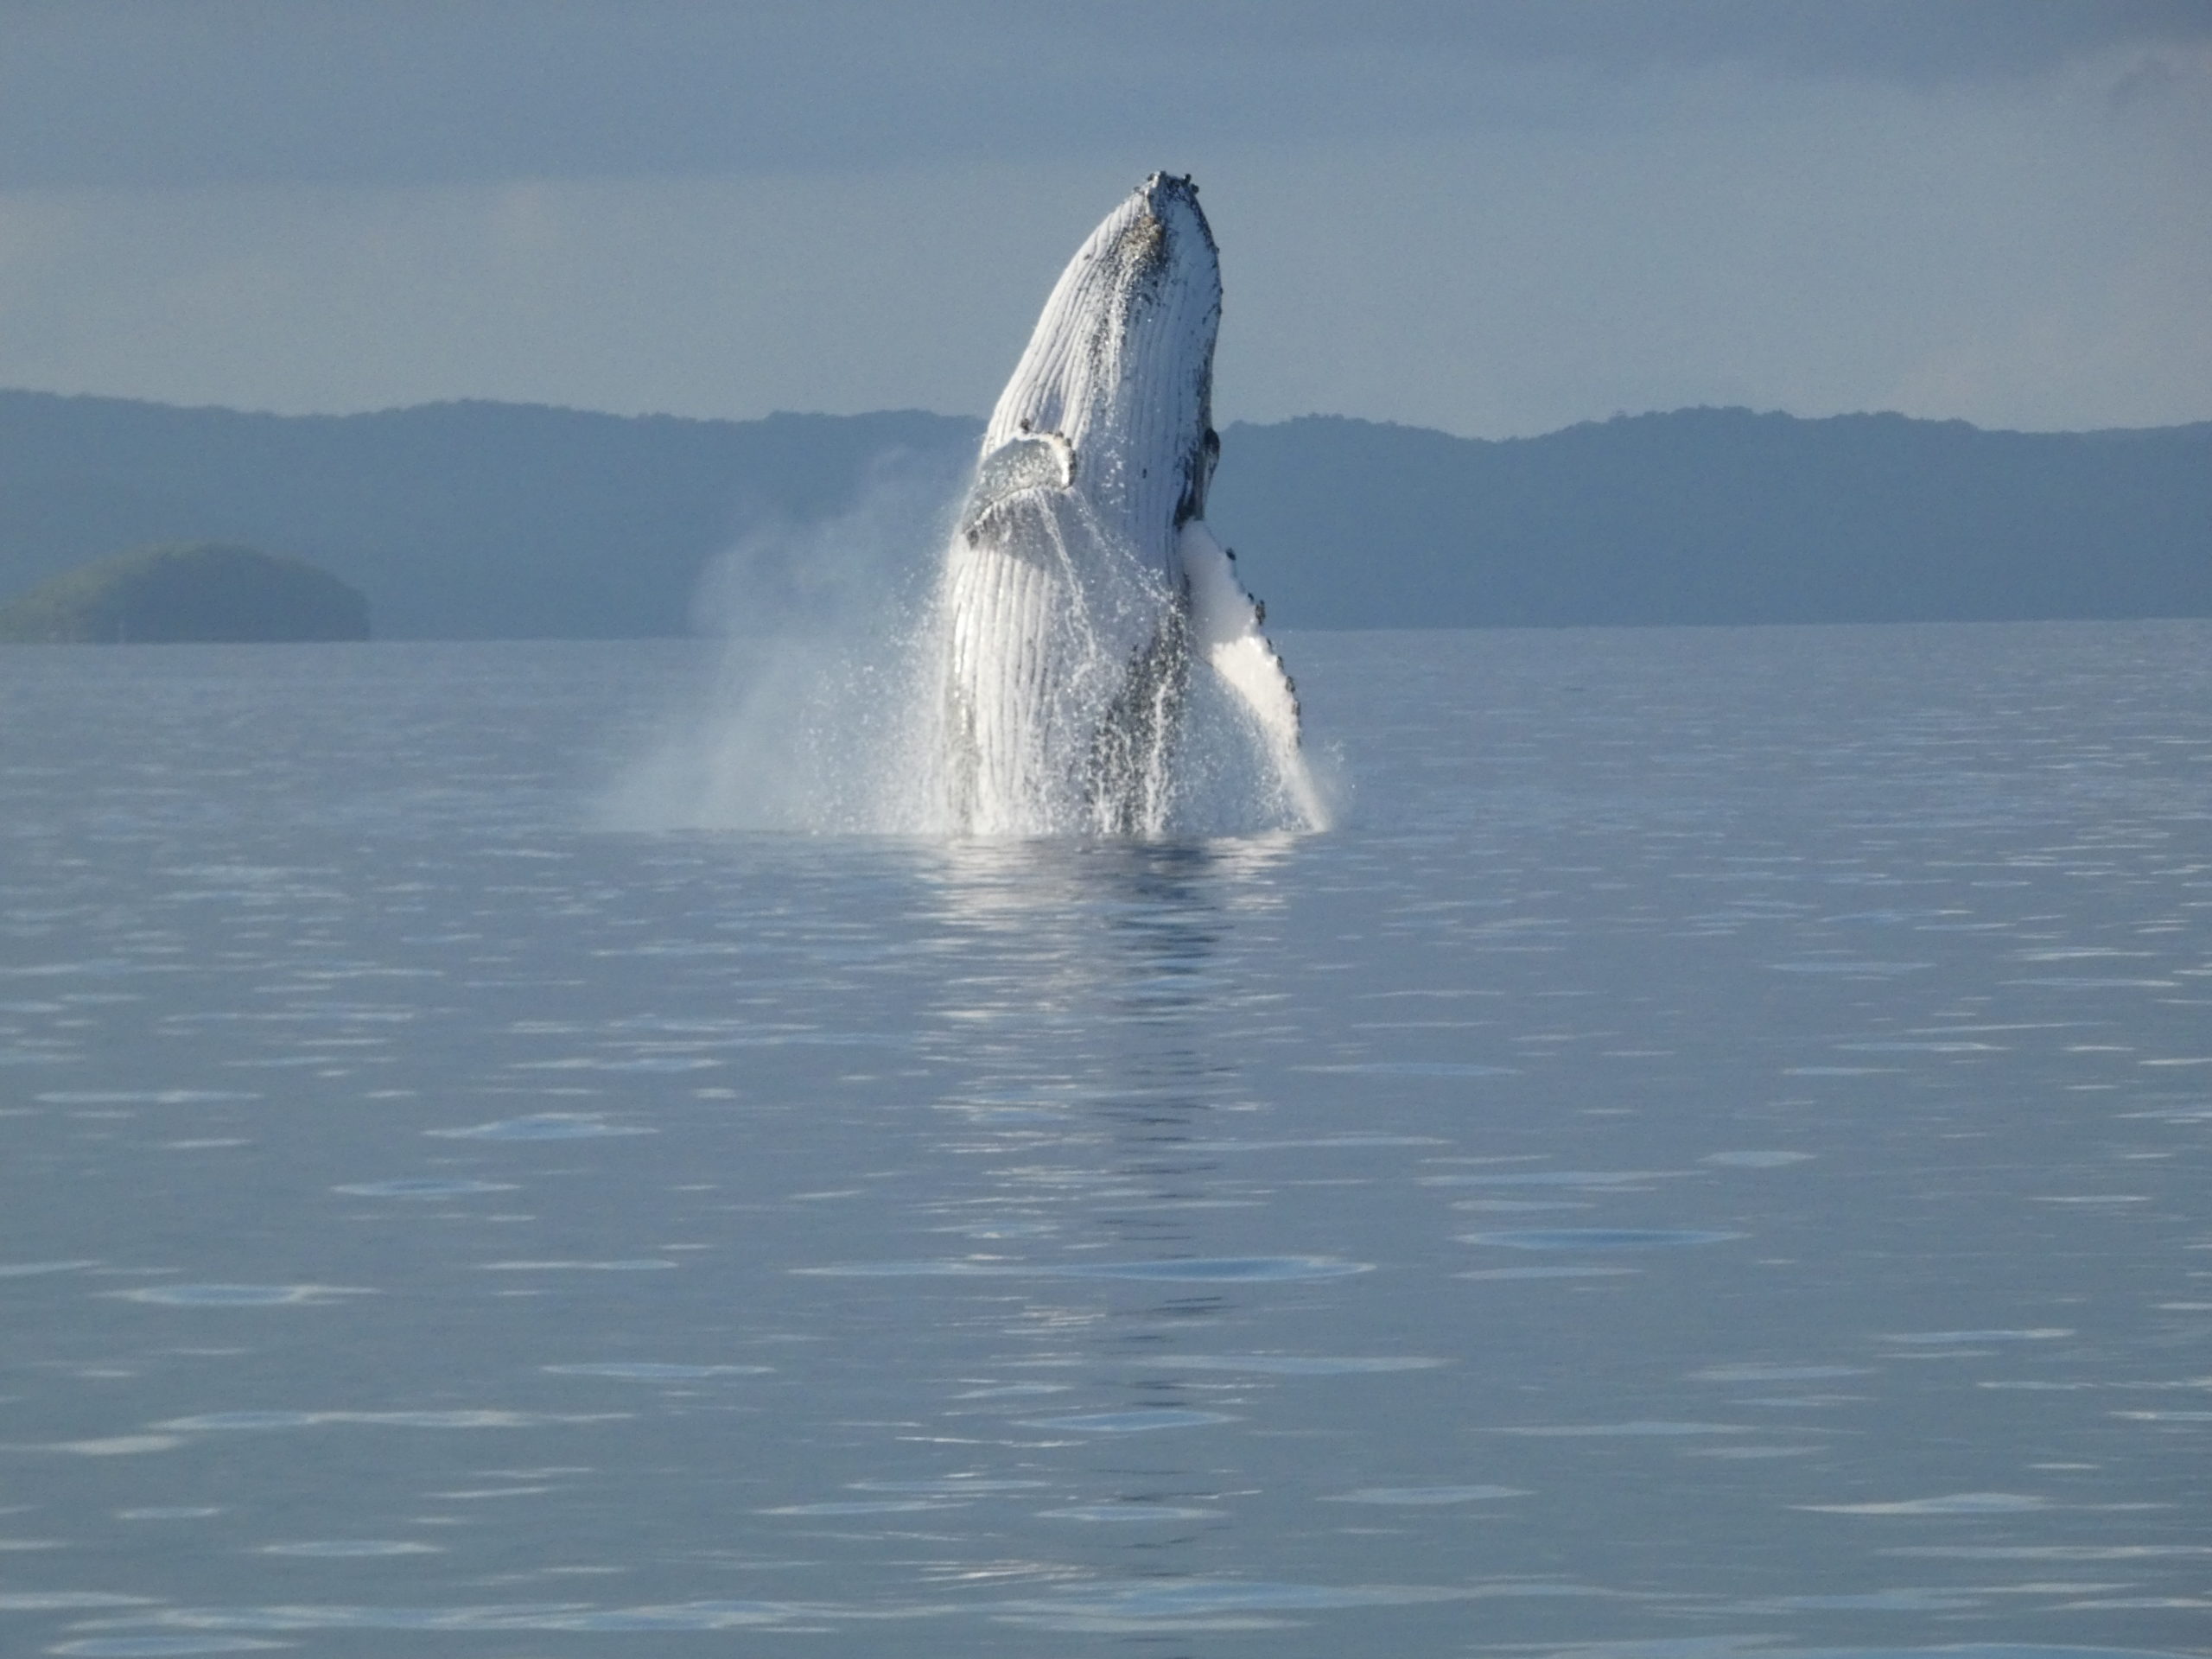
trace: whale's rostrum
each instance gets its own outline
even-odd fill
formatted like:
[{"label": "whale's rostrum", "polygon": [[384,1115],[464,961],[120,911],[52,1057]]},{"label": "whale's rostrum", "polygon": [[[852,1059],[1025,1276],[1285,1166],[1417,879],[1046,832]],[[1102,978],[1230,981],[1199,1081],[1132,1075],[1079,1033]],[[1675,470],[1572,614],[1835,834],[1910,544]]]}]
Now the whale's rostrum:
[{"label": "whale's rostrum", "polygon": [[1217,674],[1268,749],[1291,816],[1318,824],[1319,813],[1297,755],[1297,709],[1286,674],[1259,629],[1260,614],[1203,521],[1219,442],[1211,423],[1212,359],[1222,307],[1217,248],[1190,179],[1155,173],[1093,232],[1058,279],[987,429],[975,478],[949,550],[944,578],[945,782],[954,827],[974,834],[1160,833],[1174,826],[1178,731],[1194,671]]}]

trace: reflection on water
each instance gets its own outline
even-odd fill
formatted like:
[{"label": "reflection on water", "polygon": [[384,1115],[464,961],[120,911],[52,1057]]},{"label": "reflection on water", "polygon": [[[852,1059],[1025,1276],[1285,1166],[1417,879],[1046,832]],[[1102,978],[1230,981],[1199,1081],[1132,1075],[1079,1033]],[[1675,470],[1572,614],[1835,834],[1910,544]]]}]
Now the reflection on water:
[{"label": "reflection on water", "polygon": [[1218,1152],[1203,1149],[1221,1118],[1239,1108],[1234,1058],[1218,1052],[1219,1010],[1236,999],[1219,957],[1237,917],[1281,909],[1275,882],[1296,843],[1283,837],[1185,844],[970,842],[940,849],[934,890],[958,962],[992,962],[992,972],[950,976],[935,1016],[942,1042],[969,1065],[984,1061],[995,1097],[967,1117],[968,1156],[998,1160],[996,1177],[957,1199],[963,1217],[988,1210],[983,1248],[962,1259],[879,1266],[1085,1282],[1080,1295],[1061,1298],[1030,1290],[1018,1315],[1000,1327],[991,1383],[965,1392],[1033,1410],[1017,1376],[1058,1376],[1054,1412],[1008,1419],[1008,1428],[1043,1432],[1075,1452],[1088,1503],[1038,1510],[1039,1517],[1129,1529],[1134,1571],[1157,1577],[1189,1573],[1192,1533],[1224,1525],[1228,1510],[1185,1500],[1216,1496],[1202,1465],[1167,1451],[1110,1449],[1084,1459],[1074,1441],[1206,1428],[1238,1420],[1206,1404],[1217,1393],[1152,1362],[1237,1309],[1236,1286],[1341,1278],[1367,1265],[1322,1255],[1210,1255],[1205,1223],[1217,1207],[1256,1203],[1243,1186],[1224,1186]]},{"label": "reflection on water", "polygon": [[2202,625],[1308,639],[1313,721],[1359,761],[1365,819],[1328,836],[1166,845],[611,835],[584,830],[592,789],[687,668],[664,645],[23,652],[0,658],[10,716],[0,770],[0,1651],[95,1655],[677,1652],[741,1630],[842,1654],[1614,1652],[1681,1658],[2206,1651],[2202,1450],[2212,1421],[2204,874],[2212,866],[2212,634]]}]

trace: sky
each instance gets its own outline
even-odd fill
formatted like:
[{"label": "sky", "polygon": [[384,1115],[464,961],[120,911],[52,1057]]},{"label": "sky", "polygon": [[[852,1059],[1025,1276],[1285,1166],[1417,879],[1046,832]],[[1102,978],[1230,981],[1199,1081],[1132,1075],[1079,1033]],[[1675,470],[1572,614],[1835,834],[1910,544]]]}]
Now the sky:
[{"label": "sky", "polygon": [[1330,412],[1505,437],[1649,410],[1722,403],[1815,416],[1874,409],[2027,430],[2153,425],[2212,418],[2212,0],[0,0],[0,385],[290,412],[342,412],[469,397],[696,417],[902,408],[987,413],[1061,264],[1123,194],[1154,168],[1194,175],[1221,246],[1226,296],[1215,400],[1220,422]]}]

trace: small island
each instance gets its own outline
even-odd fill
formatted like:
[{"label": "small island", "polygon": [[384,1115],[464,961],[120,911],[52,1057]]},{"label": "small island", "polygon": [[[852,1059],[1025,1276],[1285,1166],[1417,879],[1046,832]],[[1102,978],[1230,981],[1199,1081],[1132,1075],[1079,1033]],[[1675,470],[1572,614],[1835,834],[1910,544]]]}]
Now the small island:
[{"label": "small island", "polygon": [[0,605],[0,643],[241,643],[363,640],[369,637],[368,601],[359,591],[303,560],[235,545],[206,542],[146,547],[98,561],[51,578]]}]

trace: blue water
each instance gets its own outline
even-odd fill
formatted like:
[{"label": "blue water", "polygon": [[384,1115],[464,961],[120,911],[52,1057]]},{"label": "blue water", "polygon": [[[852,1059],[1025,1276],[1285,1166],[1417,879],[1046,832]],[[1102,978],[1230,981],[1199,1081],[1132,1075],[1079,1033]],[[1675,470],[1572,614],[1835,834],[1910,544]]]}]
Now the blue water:
[{"label": "blue water", "polygon": [[121,1656],[274,1650],[318,1656],[847,1655],[1582,1654],[1682,1659],[1792,1654],[2212,1652],[2212,624],[1305,636],[1286,641],[1317,740],[1350,787],[1344,827],[1318,837],[1187,844],[1007,844],[604,830],[601,801],[712,675],[683,644],[10,649],[0,670],[0,1652]]}]

